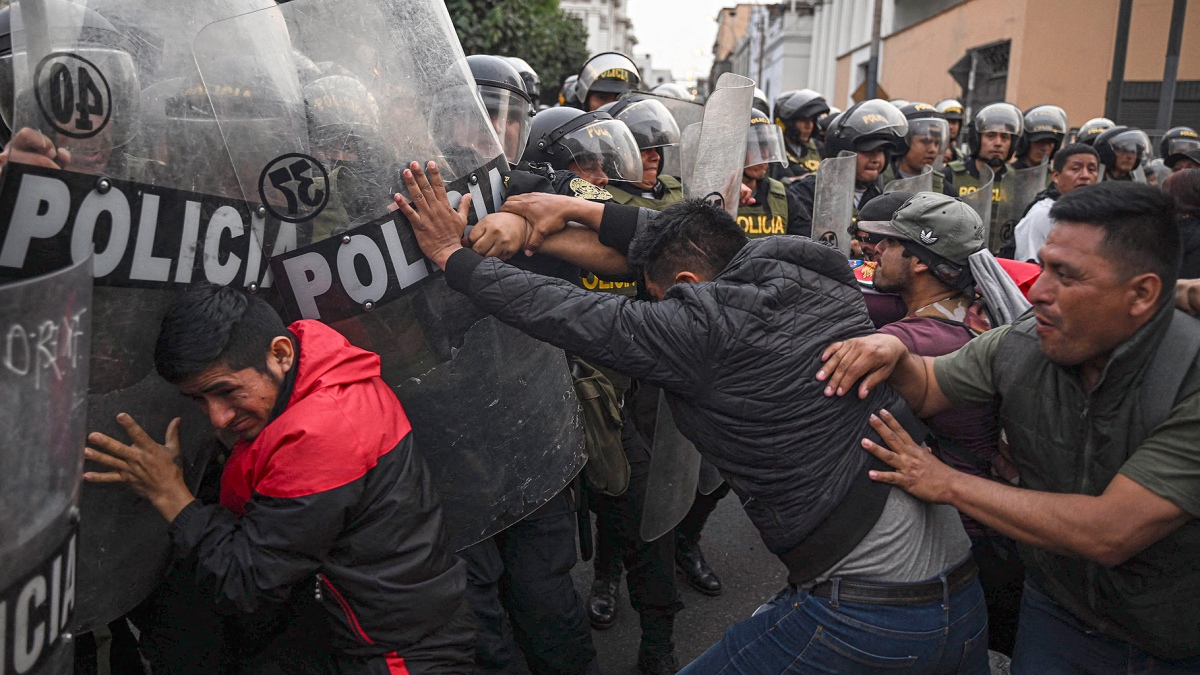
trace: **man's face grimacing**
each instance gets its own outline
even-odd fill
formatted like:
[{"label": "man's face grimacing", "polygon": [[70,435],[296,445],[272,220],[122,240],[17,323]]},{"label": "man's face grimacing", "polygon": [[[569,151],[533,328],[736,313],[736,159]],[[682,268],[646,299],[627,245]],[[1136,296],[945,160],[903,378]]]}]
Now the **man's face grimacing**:
[{"label": "man's face grimacing", "polygon": [[1096,157],[1088,153],[1079,153],[1069,157],[1061,172],[1053,172],[1052,177],[1054,184],[1061,194],[1066,194],[1080,187],[1094,184],[1097,180],[1099,172],[1099,163]]},{"label": "man's face grimacing", "polygon": [[284,377],[295,365],[295,355],[291,339],[281,336],[274,339],[266,356],[264,369],[246,368],[235,371],[223,363],[218,363],[181,384],[180,392],[197,402],[205,412],[214,428],[236,433],[241,441],[251,441],[259,435],[270,421],[270,414],[277,404]]},{"label": "man's face grimacing", "polygon": [[1007,157],[1012,142],[1012,138],[1011,134],[1000,132],[991,131],[981,134],[980,152],[979,158],[984,160],[995,159],[1003,159]]},{"label": "man's face grimacing", "polygon": [[[1029,291],[1028,298],[1033,305],[1042,352],[1051,361],[1062,366],[1076,366],[1105,356],[1130,337],[1141,324],[1138,319],[1147,311],[1146,303],[1156,304],[1162,286],[1149,283],[1159,279],[1153,274],[1126,275],[1104,247],[1105,230],[1099,226],[1060,220],[1053,227],[1038,254],[1043,271]],[[1158,292],[1148,293],[1147,288],[1157,288]]]},{"label": "man's face grimacing", "polygon": [[914,272],[913,266],[919,262],[915,257],[907,258],[903,255],[905,251],[903,242],[890,236],[882,240],[875,248],[877,266],[874,274],[873,285],[875,290],[885,293],[903,293],[912,283]]},{"label": "man's face grimacing", "polygon": [[603,165],[602,160],[598,157],[586,157],[573,161],[567,167],[568,171],[574,173],[595,186],[602,188],[607,186],[609,182],[609,178],[603,170]]},{"label": "man's face grimacing", "polygon": [[857,151],[856,182],[861,183],[870,183],[876,180],[884,168],[886,154],[884,148],[878,148],[873,150]]}]

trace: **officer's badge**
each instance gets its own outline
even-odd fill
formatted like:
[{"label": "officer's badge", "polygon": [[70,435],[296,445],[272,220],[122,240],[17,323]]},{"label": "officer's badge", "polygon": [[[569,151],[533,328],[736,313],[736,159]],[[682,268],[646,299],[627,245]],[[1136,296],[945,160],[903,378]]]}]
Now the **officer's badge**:
[{"label": "officer's badge", "polygon": [[808,171],[813,172],[817,171],[820,165],[821,159],[811,158],[804,161],[804,166]]},{"label": "officer's badge", "polygon": [[581,178],[573,178],[570,183],[569,186],[575,196],[586,200],[595,201],[604,201],[611,200],[613,197],[611,193],[604,189],[596,186]]}]

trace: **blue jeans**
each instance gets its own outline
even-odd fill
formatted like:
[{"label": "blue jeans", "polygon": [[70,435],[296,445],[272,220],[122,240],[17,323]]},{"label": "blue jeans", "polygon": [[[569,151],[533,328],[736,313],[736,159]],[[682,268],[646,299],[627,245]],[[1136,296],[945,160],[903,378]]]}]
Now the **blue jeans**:
[{"label": "blue jeans", "polygon": [[942,601],[919,605],[893,606],[847,602],[815,597],[808,592],[788,586],[754,616],[728,627],[722,640],[680,671],[680,675],[765,675],[811,673],[897,673],[989,675],[986,603],[977,580]]},{"label": "blue jeans", "polygon": [[1058,604],[1036,583],[1026,580],[1020,612],[1019,627],[1011,668],[1012,675],[1100,675],[1110,673],[1124,675],[1169,675],[1187,673],[1200,673],[1200,657],[1172,663],[1160,661],[1134,646],[1089,629],[1067,610]]}]

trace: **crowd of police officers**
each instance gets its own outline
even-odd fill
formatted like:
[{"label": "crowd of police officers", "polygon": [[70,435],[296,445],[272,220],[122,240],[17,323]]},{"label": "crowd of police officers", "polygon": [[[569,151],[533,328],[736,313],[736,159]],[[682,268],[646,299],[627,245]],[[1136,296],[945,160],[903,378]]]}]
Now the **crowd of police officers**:
[{"label": "crowd of police officers", "polygon": [[[782,92],[772,101],[756,89],[748,121],[738,223],[750,238],[787,234],[814,237],[844,250],[848,258],[871,259],[873,235],[855,229],[828,228],[820,208],[840,189],[856,215],[869,201],[894,190],[939,192],[971,202],[991,226],[990,247],[998,254],[1012,256],[1013,230],[1040,193],[1050,186],[1050,165],[1066,144],[1084,143],[1098,154],[1101,180],[1159,183],[1171,172],[1200,167],[1200,135],[1188,126],[1169,129],[1155,148],[1146,132],[1097,117],[1074,128],[1061,107],[1042,104],[1023,111],[1009,102],[992,103],[972,112],[954,98],[935,102],[867,100],[840,111],[818,92],[805,89]],[[601,383],[618,411],[615,438],[588,446],[589,452],[605,452],[618,477],[588,473],[511,526],[458,552],[468,566],[468,601],[476,616],[478,672],[556,674],[599,672],[590,631],[613,627],[623,587],[640,618],[639,672],[675,673],[674,616],[684,608],[677,585],[680,579],[708,597],[723,593],[720,571],[709,566],[700,544],[706,520],[730,487],[721,483],[696,492],[685,515],[665,534],[647,541],[644,526],[660,392],[616,372],[575,361],[572,373]],[[548,104],[538,74],[518,56],[473,55],[466,61],[507,160],[517,170],[507,187],[510,195],[531,189],[521,181],[545,180],[557,194],[658,210],[684,199],[687,128],[703,119],[703,102],[691,91],[673,82],[649,89],[629,56],[604,52],[589,59]],[[372,115],[366,92],[348,73],[331,71],[313,79],[304,96],[331,102],[332,126],[345,125],[346,111]],[[315,154],[332,169],[330,181],[375,181],[359,156],[345,150]],[[640,288],[631,277],[586,275],[573,280],[591,291],[637,296]],[[569,577],[581,549],[595,569],[590,596],[579,598]],[[823,180],[823,162],[841,159],[854,163],[850,181]],[[1008,195],[1003,187],[1027,171],[1036,187],[1022,198]],[[332,209],[354,222],[361,208],[345,198]],[[585,401],[584,424],[603,424],[603,411],[589,410]],[[322,106],[311,106],[309,123],[321,127]],[[563,271],[529,262],[530,267],[559,277]]]}]

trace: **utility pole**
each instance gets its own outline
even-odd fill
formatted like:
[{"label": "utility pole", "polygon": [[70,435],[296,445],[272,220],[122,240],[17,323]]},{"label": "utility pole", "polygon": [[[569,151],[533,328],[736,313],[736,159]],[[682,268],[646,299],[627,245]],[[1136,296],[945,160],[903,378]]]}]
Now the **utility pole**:
[{"label": "utility pole", "polygon": [[881,43],[882,6],[884,0],[875,0],[873,18],[872,37],[870,47],[867,74],[867,82],[866,99],[877,99],[879,71],[879,58]]},{"label": "utility pole", "polygon": [[1120,0],[1117,24],[1116,38],[1113,58],[1109,89],[1105,107],[1105,117],[1119,123],[1120,109],[1120,102],[1123,88],[1133,0]]},{"label": "utility pole", "polygon": [[1163,79],[1160,91],[1160,100],[1157,121],[1157,129],[1164,131],[1170,128],[1173,111],[1184,22],[1187,6],[1187,0],[1174,0]]},{"label": "utility pole", "polygon": [[759,44],[757,64],[758,75],[756,83],[761,89],[763,82],[763,66],[764,56],[766,27],[767,23],[764,14],[765,12],[769,12],[769,7],[761,6],[763,10],[759,15]]}]

